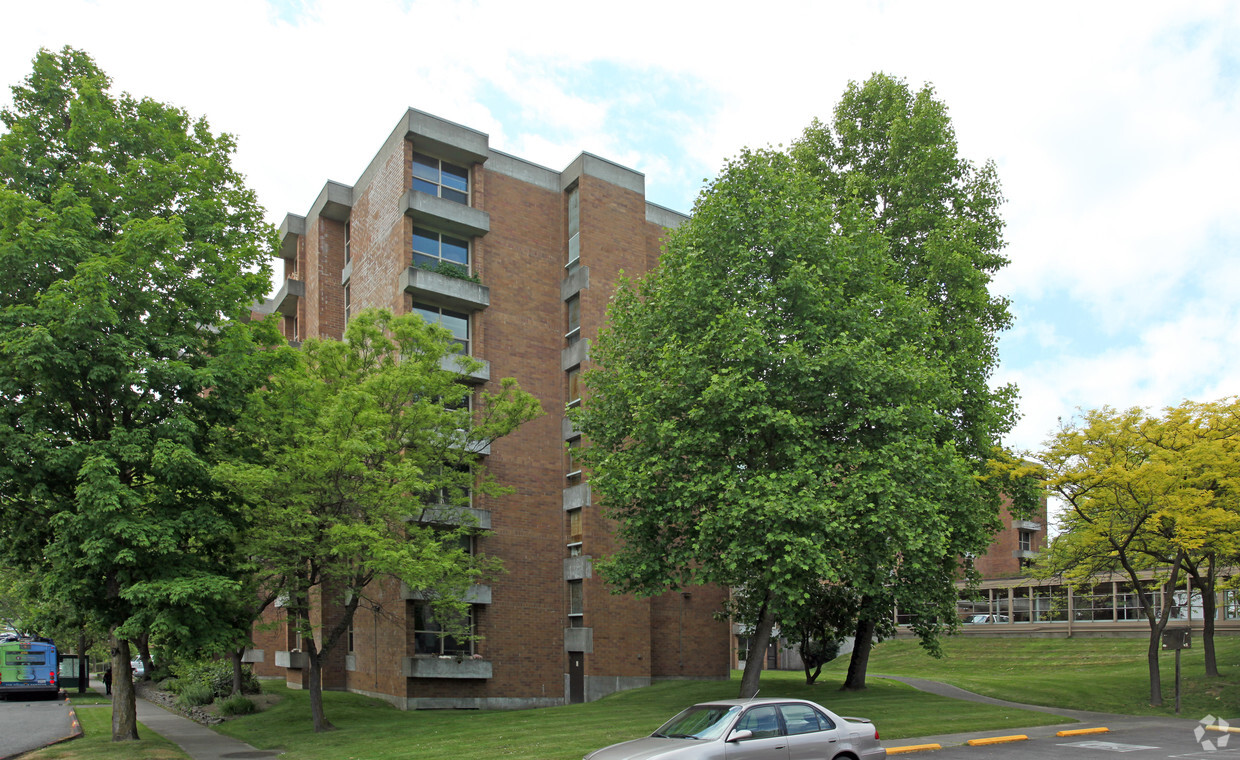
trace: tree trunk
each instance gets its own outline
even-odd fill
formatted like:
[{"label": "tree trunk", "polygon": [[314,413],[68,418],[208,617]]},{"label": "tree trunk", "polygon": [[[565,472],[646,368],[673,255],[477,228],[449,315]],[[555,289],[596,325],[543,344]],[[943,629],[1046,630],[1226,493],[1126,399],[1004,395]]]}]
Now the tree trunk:
[{"label": "tree trunk", "polygon": [[138,651],[139,658],[143,664],[144,674],[140,680],[146,680],[150,679],[154,667],[150,652],[149,643],[149,633],[144,633],[135,640]]},{"label": "tree trunk", "polygon": [[244,654],[245,648],[243,647],[230,652],[233,674],[231,695],[237,695],[242,694],[243,678],[243,671],[242,658]]},{"label": "tree trunk", "polygon": [[866,686],[866,673],[868,666],[868,659],[872,648],[874,631],[876,627],[876,623],[864,615],[858,619],[854,643],[846,678],[841,690],[850,691],[864,690]]},{"label": "tree trunk", "polygon": [[111,664],[113,677],[112,690],[112,742],[135,741],[140,738],[137,731],[136,710],[136,696],[132,677],[130,644],[128,640],[118,639],[113,635],[111,639]]},{"label": "tree trunk", "polygon": [[322,657],[312,637],[305,637],[308,669],[307,676],[313,725],[313,730],[317,733],[321,733],[335,730],[335,726],[326,719],[323,708],[321,671]]},{"label": "tree trunk", "polygon": [[1160,667],[1159,659],[1160,649],[1160,627],[1153,627],[1147,651],[1147,659],[1149,671],[1150,689],[1150,705],[1155,707],[1162,706]]},{"label": "tree trunk", "polygon": [[739,698],[744,699],[751,698],[758,693],[762,666],[764,662],[774,624],[774,609],[771,603],[773,594],[769,589],[759,612],[759,619],[752,638],[741,681]]},{"label": "tree trunk", "polygon": [[[1215,620],[1217,615],[1215,557],[1211,554],[1208,560],[1206,579],[1204,583],[1197,579],[1203,602],[1203,623],[1202,640],[1205,676],[1211,678],[1216,678],[1220,677],[1217,665],[1214,642]],[[1191,610],[1191,596],[1189,600]]]}]

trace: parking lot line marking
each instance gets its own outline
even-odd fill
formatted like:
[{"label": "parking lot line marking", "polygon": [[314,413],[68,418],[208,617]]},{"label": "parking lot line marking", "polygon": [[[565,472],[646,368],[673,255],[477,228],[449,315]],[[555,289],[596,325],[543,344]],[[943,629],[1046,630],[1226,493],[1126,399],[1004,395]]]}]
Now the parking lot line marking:
[{"label": "parking lot line marking", "polygon": [[1079,729],[1058,731],[1055,736],[1062,737],[1104,733],[1109,732],[1109,728],[1103,727],[1099,727],[1095,728]]},{"label": "parking lot line marking", "polygon": [[970,746],[981,746],[1002,743],[1021,741],[1028,740],[1027,735],[1012,735],[1005,736],[975,739],[971,739],[966,742]]}]

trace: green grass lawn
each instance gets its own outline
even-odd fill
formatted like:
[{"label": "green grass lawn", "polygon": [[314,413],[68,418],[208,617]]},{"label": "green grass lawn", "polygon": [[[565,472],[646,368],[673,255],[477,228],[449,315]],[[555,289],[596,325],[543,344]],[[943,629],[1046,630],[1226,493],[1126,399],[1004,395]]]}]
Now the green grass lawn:
[{"label": "green grass lawn", "polygon": [[97,706],[85,706],[74,699],[75,710],[83,729],[82,737],[24,755],[22,760],[189,760],[189,756],[177,747],[139,723],[139,735],[143,738],[136,742],[115,743],[111,742],[111,708],[105,705]]},{"label": "green grass lawn", "polygon": [[[684,707],[699,701],[736,697],[739,680],[715,682],[668,681],[642,689],[618,693],[593,703],[523,711],[435,711],[401,712],[387,704],[352,694],[325,693],[326,716],[341,730],[317,736],[311,731],[307,694],[276,684],[269,687],[285,697],[280,703],[264,713],[231,721],[220,730],[260,748],[285,748],[289,760],[341,758],[400,758],[415,756],[422,760],[479,760],[502,757],[572,760],[606,744],[644,736]],[[994,707],[935,697],[891,681],[875,681],[865,693],[839,693],[837,680],[806,687],[801,673],[771,672],[762,679],[762,695],[811,698],[842,714],[873,718],[885,739],[940,733],[1061,723],[1065,720],[1040,713]]]},{"label": "green grass lawn", "polygon": [[[1174,653],[1160,654],[1163,708],[1150,708],[1146,639],[1038,639],[982,637],[955,637],[944,641],[945,657],[937,660],[926,655],[914,641],[902,639],[877,645],[867,672],[940,680],[980,694],[1023,703],[1135,715],[1174,715],[1175,687]],[[1240,636],[1216,637],[1216,656],[1221,678],[1207,680],[1203,675],[1203,653],[1197,640],[1196,648],[1182,651],[1181,716],[1197,718],[1210,714],[1231,719],[1240,718]],[[840,680],[848,662],[831,663],[832,676]]]}]

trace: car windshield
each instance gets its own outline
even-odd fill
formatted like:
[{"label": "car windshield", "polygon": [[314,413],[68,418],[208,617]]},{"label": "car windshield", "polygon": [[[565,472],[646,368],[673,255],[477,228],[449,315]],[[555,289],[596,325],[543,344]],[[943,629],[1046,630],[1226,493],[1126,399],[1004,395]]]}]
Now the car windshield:
[{"label": "car windshield", "polygon": [[719,738],[741,707],[735,706],[711,705],[699,705],[686,709],[659,728],[653,735],[657,737],[682,738],[689,738],[701,740],[710,740]]}]

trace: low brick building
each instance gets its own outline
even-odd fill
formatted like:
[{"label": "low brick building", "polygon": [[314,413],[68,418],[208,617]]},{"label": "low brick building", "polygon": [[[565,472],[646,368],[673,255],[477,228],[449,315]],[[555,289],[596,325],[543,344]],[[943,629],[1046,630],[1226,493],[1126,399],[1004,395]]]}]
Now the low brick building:
[{"label": "low brick building", "polygon": [[[472,622],[481,639],[474,643],[441,638],[417,591],[388,580],[374,596],[379,602],[359,609],[346,644],[331,654],[324,667],[323,686],[379,696],[403,708],[522,708],[584,701],[665,678],[728,678],[729,626],[712,618],[727,594],[719,588],[697,588],[648,600],[612,594],[592,571],[592,559],[613,549],[613,532],[570,453],[580,439],[563,412],[580,400],[578,380],[620,274],[641,275],[656,264],[663,234],[686,217],[645,201],[643,174],[584,152],[560,172],[490,149],[486,134],[410,109],[353,186],[328,181],[305,216],[288,215],[279,229],[285,282],[263,310],[283,314],[283,333],[294,343],[312,336],[340,338],[350,314],[372,305],[440,321],[454,333],[464,352],[487,363],[483,370],[460,379],[479,390],[510,375],[541,401],[545,414],[480,453],[490,473],[514,492],[499,498],[474,497],[469,506],[480,529],[473,548],[503,560],[505,572],[473,590]],[[282,676],[300,686],[304,656],[276,608],[247,656],[261,676]],[[318,616],[337,614],[330,602],[315,609]]]}]

